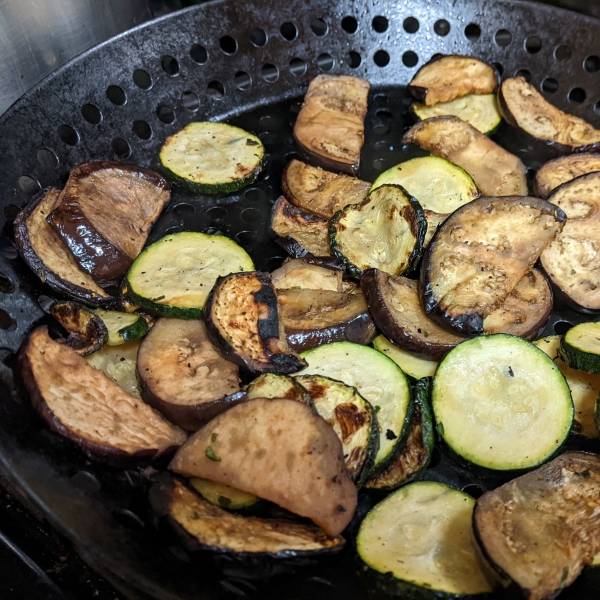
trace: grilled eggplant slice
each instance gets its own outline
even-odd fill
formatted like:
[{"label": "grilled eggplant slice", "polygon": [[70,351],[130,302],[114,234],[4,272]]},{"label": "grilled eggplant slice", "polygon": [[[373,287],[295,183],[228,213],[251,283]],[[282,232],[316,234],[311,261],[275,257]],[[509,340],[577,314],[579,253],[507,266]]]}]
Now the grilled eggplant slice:
[{"label": "grilled eggplant slice", "polygon": [[293,377],[286,375],[278,375],[270,373],[266,373],[261,375],[251,382],[245,389],[249,399],[260,398],[280,398],[293,400],[307,404],[312,406],[312,400],[310,395],[306,389]]},{"label": "grilled eggplant slice", "polygon": [[439,227],[446,219],[450,215],[446,214],[441,214],[428,210],[424,210],[424,215],[427,222],[427,226],[426,233],[424,238],[423,247],[424,249],[428,247],[436,232]]},{"label": "grilled eggplant slice", "polygon": [[61,191],[54,188],[47,191],[40,199],[29,204],[18,214],[14,224],[15,242],[24,261],[41,280],[60,293],[93,306],[108,306],[116,304],[116,300],[98,285],[91,276],[80,268],[72,254],[46,220],[47,216],[57,207],[61,200]]},{"label": "grilled eggplant slice", "polygon": [[141,251],[146,242],[151,228],[170,198],[170,184],[156,173],[147,169],[118,162],[98,161],[80,165],[72,170],[58,206],[46,218],[54,230],[71,252],[81,269],[89,273],[100,286],[115,286]]},{"label": "grilled eggplant slice", "polygon": [[303,259],[293,259],[286,262],[278,269],[271,273],[271,279],[276,290],[299,289],[324,290],[342,292],[343,290],[342,278],[343,274],[343,269],[336,269],[311,263]]},{"label": "grilled eggplant slice", "polygon": [[522,77],[512,77],[503,81],[499,91],[498,97],[501,113],[508,124],[536,139],[541,140],[560,153],[585,152],[600,150],[600,132],[583,119],[564,112],[548,102],[535,88]]},{"label": "grilled eggplant slice", "polygon": [[554,285],[557,296],[578,311],[586,313],[600,313],[600,172],[594,172],[576,178],[560,186],[548,197],[548,201],[557,206],[565,212],[568,220],[563,229],[543,252],[540,258],[541,267]]},{"label": "grilled eggplant slice", "polygon": [[549,194],[561,185],[570,181],[579,176],[598,171],[600,171],[600,154],[594,153],[583,153],[563,156],[550,161],[541,166],[537,172],[534,179],[534,190],[536,195],[542,198],[547,198]]},{"label": "grilled eggplant slice", "polygon": [[104,372],[108,377],[114,381],[126,392],[133,397],[141,399],[141,394],[136,374],[136,370],[137,356],[140,344],[140,339],[117,346],[112,346],[106,345],[100,350],[86,356],[86,360],[91,366]]},{"label": "grilled eggplant slice", "polygon": [[92,367],[72,349],[51,339],[46,327],[40,327],[31,333],[19,352],[19,362],[25,386],[30,395],[35,410],[50,426],[52,430],[73,441],[88,453],[110,458],[143,458],[154,459],[172,452],[185,441],[186,435],[184,431],[168,423],[159,413],[127,393],[101,371]]},{"label": "grilled eggplant slice", "polygon": [[355,204],[364,200],[371,185],[354,177],[330,172],[307,164],[297,160],[292,160],[284,170],[282,178],[282,187],[283,193],[287,200],[302,210],[315,214],[324,218],[329,219],[339,210],[350,204]]},{"label": "grilled eggplant slice", "polygon": [[289,348],[285,335],[283,320],[279,313],[278,300],[272,284],[270,273],[235,273],[218,279],[209,297],[206,305],[207,331],[210,338],[226,357],[253,373],[272,372],[283,374],[292,373],[306,366],[305,361]]},{"label": "grilled eggplant slice", "polygon": [[333,537],[342,532],[352,518],[357,502],[356,488],[346,473],[341,443],[331,427],[308,406],[302,403],[285,399],[262,399],[258,398],[236,406],[215,418],[189,439],[170,462],[170,469],[187,477],[201,477],[216,481],[259,496],[299,515],[309,518]]},{"label": "grilled eggplant slice", "polygon": [[240,393],[238,366],[222,357],[209,340],[204,322],[197,320],[169,319],[163,318],[158,320],[141,344],[137,359],[137,375],[144,401],[158,410],[170,421],[189,431],[195,431],[215,416],[235,405],[248,399],[245,393]]},{"label": "grilled eggplant slice", "polygon": [[373,342],[373,347],[380,352],[384,354],[394,361],[410,379],[416,382],[420,379],[433,376],[438,365],[437,361],[426,358],[419,354],[410,352],[396,346],[388,340],[383,335],[379,335]]},{"label": "grilled eggplant slice", "polygon": [[595,556],[600,550],[600,523],[598,519],[598,505],[600,494],[600,457],[590,454],[572,452],[564,454],[538,469],[486,493],[477,500],[473,518],[475,538],[484,556],[506,586],[510,585],[511,596],[537,600],[556,598],[561,591],[573,583],[585,565],[591,564]]},{"label": "grilled eggplant slice", "polygon": [[408,85],[408,91],[418,100],[427,106],[431,106],[446,102],[472,94],[493,94],[498,86],[499,78],[494,68],[486,63],[476,58],[466,56],[448,55],[433,60],[421,67]]},{"label": "grilled eggplant slice", "polygon": [[514,195],[527,196],[528,190],[525,166],[519,158],[509,153],[469,124],[454,116],[444,116],[427,119],[418,123],[406,132],[403,138],[403,143],[414,143],[422,148],[463,168],[473,179],[484,196],[509,196]]},{"label": "grilled eggplant slice", "polygon": [[85,356],[99,350],[107,343],[109,336],[108,330],[101,318],[81,304],[74,302],[57,302],[51,306],[50,313],[68,333],[68,337],[60,342],[72,348],[81,356]]},{"label": "grilled eggplant slice", "polygon": [[189,481],[190,486],[194,488],[202,497],[213,505],[228,510],[238,510],[248,508],[256,504],[261,500],[256,496],[242,491],[223,484],[200,478],[191,478]]},{"label": "grilled eggplant slice", "polygon": [[298,145],[313,159],[325,168],[347,172],[352,174],[358,171],[360,160],[360,154],[364,141],[364,121],[367,110],[367,100],[370,84],[366,81],[355,77],[343,76],[318,75],[310,83],[292,133]]},{"label": "grilled eggplant slice", "polygon": [[332,256],[329,244],[328,222],[325,218],[302,211],[287,201],[283,195],[274,204],[271,211],[270,228],[277,237],[275,241],[281,245],[292,257],[301,258],[310,255],[318,257]]},{"label": "grilled eggplant slice", "polygon": [[283,323],[289,344],[296,351],[304,351],[328,343],[339,341],[345,341],[368,345],[376,335],[375,326],[370,316],[364,296],[360,293],[350,293],[327,290],[297,289],[289,289],[277,291],[280,310],[280,317]]},{"label": "grilled eggplant slice", "polygon": [[529,197],[500,197],[475,200],[454,212],[440,227],[425,254],[421,272],[420,289],[423,308],[431,319],[461,335],[476,335],[484,332],[484,318],[499,306],[531,268],[545,248],[562,229],[566,220],[564,212],[558,207],[546,201]]}]

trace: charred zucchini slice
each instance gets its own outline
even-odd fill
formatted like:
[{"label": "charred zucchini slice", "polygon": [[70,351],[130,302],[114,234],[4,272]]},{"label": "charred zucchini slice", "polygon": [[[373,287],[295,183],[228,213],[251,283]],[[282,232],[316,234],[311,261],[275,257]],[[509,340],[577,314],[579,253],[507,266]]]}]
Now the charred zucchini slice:
[{"label": "charred zucchini slice", "polygon": [[402,598],[435,598],[450,599],[482,597],[492,591],[478,563],[471,539],[471,521],[475,504],[474,499],[466,494],[442,483],[428,481],[410,484],[389,495],[369,512],[361,524],[356,541],[358,555],[365,565],[364,574],[369,578],[371,585],[387,595]]},{"label": "charred zucchini slice", "polygon": [[277,290],[296,289],[324,290],[342,292],[343,285],[342,283],[343,269],[335,269],[311,263],[303,259],[291,259],[286,262],[278,269],[272,272],[271,276],[273,284]]},{"label": "charred zucchini slice", "polygon": [[485,471],[517,472],[532,469],[549,460],[558,453],[569,434],[573,420],[574,409],[568,384],[559,369],[547,355],[528,342],[513,336],[498,334],[465,341],[449,352],[439,365],[435,375],[432,394],[432,406],[439,435],[451,451],[460,461]]},{"label": "charred zucchini slice", "polygon": [[145,318],[141,314],[132,312],[124,312],[100,310],[98,309],[93,312],[102,320],[108,331],[107,345],[118,345],[141,338],[148,332],[148,324]]},{"label": "charred zucchini slice", "polygon": [[249,399],[260,398],[281,398],[293,400],[313,406],[312,405],[312,400],[310,395],[306,389],[293,377],[286,375],[279,375],[270,373],[266,373],[259,376],[246,386],[245,390]]},{"label": "charred zucchini slice", "polygon": [[61,342],[72,348],[81,356],[85,356],[102,348],[107,342],[109,338],[109,333],[105,324],[96,314],[82,305],[75,302],[57,302],[51,306],[50,313],[68,333],[68,337]]},{"label": "charred zucchini slice", "polygon": [[583,371],[595,374],[600,374],[600,323],[592,322],[577,325],[570,329],[561,340],[558,356],[571,367]]},{"label": "charred zucchini slice", "polygon": [[422,148],[463,168],[472,178],[484,196],[508,196],[515,195],[526,196],[528,192],[525,167],[520,159],[502,148],[469,124],[454,116],[432,117],[418,123],[406,132],[403,138],[403,143],[414,143]]},{"label": "charred zucchini slice", "polygon": [[193,122],[177,133],[167,139],[161,150],[159,158],[162,166],[175,181],[198,193],[229,193],[239,190],[255,181],[262,169],[265,153],[264,146],[258,137],[242,129],[225,123],[209,122]]},{"label": "charred zucchini slice", "polygon": [[165,236],[145,249],[136,260],[127,274],[128,295],[136,304],[161,316],[188,319],[199,318],[202,314],[206,300],[218,277],[236,272],[253,271],[254,265],[249,255],[232,240],[226,237],[195,232],[183,232]]},{"label": "charred zucchini slice", "polygon": [[541,166],[535,175],[534,184],[535,194],[542,198],[547,198],[549,194],[561,185],[570,181],[579,176],[598,171],[600,171],[600,155],[596,153],[583,153],[563,156],[550,161]]},{"label": "charred zucchini slice", "polygon": [[419,354],[413,353],[396,346],[381,334],[373,340],[373,347],[380,352],[386,355],[398,365],[407,376],[417,381],[424,378],[433,376],[438,365],[437,361],[426,358]]},{"label": "charred zucchini slice", "polygon": [[188,483],[206,500],[211,504],[226,510],[238,510],[254,506],[260,499],[256,496],[231,487],[224,484],[200,478],[191,478]]},{"label": "charred zucchini slice", "polygon": [[117,346],[112,346],[106,345],[102,349],[91,354],[86,357],[86,361],[93,367],[102,371],[125,391],[130,395],[136,398],[141,398],[141,394],[136,375],[136,368],[137,356],[140,344],[140,339]]},{"label": "charred zucchini slice", "polygon": [[421,255],[427,225],[421,207],[418,202],[399,185],[384,184],[371,192],[362,203],[351,205],[340,211],[331,219],[329,227],[331,249],[334,255],[344,261],[351,275],[358,278],[367,268],[378,268],[393,275],[399,275],[415,266]]},{"label": "charred zucchini slice", "polygon": [[581,118],[564,112],[548,102],[535,88],[522,77],[514,77],[504,80],[500,88],[498,97],[501,113],[508,124],[545,143],[562,153],[571,152],[597,151],[600,147],[600,131]]}]

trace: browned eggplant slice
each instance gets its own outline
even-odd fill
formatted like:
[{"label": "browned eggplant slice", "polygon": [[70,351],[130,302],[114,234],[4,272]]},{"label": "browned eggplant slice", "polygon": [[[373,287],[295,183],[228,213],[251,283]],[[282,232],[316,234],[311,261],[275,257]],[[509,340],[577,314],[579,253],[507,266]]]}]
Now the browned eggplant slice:
[{"label": "browned eggplant slice", "polygon": [[562,230],[543,252],[541,256],[541,266],[555,287],[556,295],[578,311],[592,313],[600,313],[600,171],[580,176],[560,186],[548,197],[548,201],[564,210],[567,216],[567,222]]},{"label": "browned eggplant slice", "polygon": [[512,597],[521,597],[530,600],[553,599],[575,580],[584,566],[590,564],[600,549],[600,522],[598,515],[600,492],[600,456],[582,453],[566,453],[541,467],[481,496],[477,501],[473,517],[475,538],[487,562],[495,569],[505,584],[511,583]]},{"label": "browned eggplant slice", "polygon": [[279,375],[271,373],[266,373],[261,375],[248,384],[245,389],[249,399],[260,398],[281,398],[293,400],[307,404],[312,406],[312,400],[310,395],[307,391],[295,378],[288,375]]},{"label": "browned eggplant slice", "polygon": [[238,366],[222,357],[209,340],[204,322],[196,320],[160,318],[140,345],[137,358],[137,374],[143,400],[164,414],[166,418],[189,431],[195,431],[215,416],[236,404],[247,400],[247,396],[240,391]]},{"label": "browned eggplant slice", "polygon": [[109,338],[109,332],[103,320],[84,306],[75,302],[56,302],[50,308],[50,313],[68,333],[68,337],[60,342],[74,349],[81,356],[85,356],[102,348]]},{"label": "browned eggplant slice", "polygon": [[19,362],[25,387],[29,393],[34,409],[49,424],[51,429],[79,445],[86,452],[110,458],[145,458],[154,459],[172,452],[186,440],[186,432],[168,422],[156,411],[128,393],[100,370],[94,368],[72,349],[51,339],[46,327],[40,327],[32,332],[20,350]]},{"label": "browned eggplant slice", "polygon": [[349,176],[326,171],[318,167],[314,167],[297,160],[292,160],[284,170],[282,178],[282,187],[283,193],[287,200],[299,208],[327,219],[331,218],[337,211],[350,204],[357,204],[365,199],[371,184]]},{"label": "browned eggplant slice", "polygon": [[155,172],[139,167],[111,161],[96,161],[80,165],[72,170],[60,201],[46,219],[71,252],[81,269],[89,273],[100,286],[115,285],[142,250],[152,226],[170,198],[170,184]]},{"label": "browned eggplant slice", "polygon": [[316,555],[338,551],[343,547],[344,541],[342,537],[329,538],[323,530],[316,526],[287,519],[263,518],[232,513],[215,506],[194,492],[179,480],[162,473],[153,484],[149,497],[152,508],[161,517],[166,517],[174,529],[178,533],[187,549],[191,551],[204,550],[220,553],[230,553],[236,557],[245,556],[267,555],[274,558],[286,558]]},{"label": "browned eggplant slice", "polygon": [[433,211],[427,210],[423,210],[424,216],[427,222],[427,226],[424,240],[423,244],[423,248],[427,248],[433,237],[435,233],[439,227],[449,215],[437,213]]},{"label": "browned eggplant slice", "polygon": [[364,141],[364,120],[367,110],[367,100],[370,84],[366,81],[355,77],[343,76],[318,75],[310,83],[293,130],[294,137],[299,146],[312,158],[326,168],[352,173],[357,172],[360,164],[360,154]]},{"label": "browned eggplant slice", "polygon": [[537,140],[541,140],[561,153],[595,151],[600,150],[600,131],[581,118],[564,112],[548,102],[535,88],[522,77],[507,78],[502,84],[498,94],[498,100],[501,113],[509,125],[523,131]]},{"label": "browned eggplant slice", "polygon": [[477,335],[483,333],[485,317],[498,307],[533,266],[542,252],[562,229],[566,220],[565,213],[558,207],[544,200],[530,197],[514,197],[482,198],[465,205],[456,211],[441,225],[425,254],[421,271],[420,288],[422,306],[431,319],[461,335]]},{"label": "browned eggplant slice", "polygon": [[463,168],[473,179],[484,196],[509,196],[514,195],[527,196],[528,190],[525,166],[519,158],[503,149],[482,133],[469,124],[454,116],[443,116],[427,119],[418,123],[406,132],[403,138],[403,143],[414,143],[422,148]]},{"label": "browned eggplant slice", "polygon": [[302,289],[289,289],[277,291],[280,309],[280,314],[290,346],[299,353],[323,344],[339,341],[347,341],[367,345],[373,340],[376,334],[375,326],[369,314],[364,296],[360,293],[349,293],[326,290]]},{"label": "browned eggplant slice", "polygon": [[270,229],[277,235],[276,241],[292,256],[296,258],[302,258],[308,254],[319,257],[332,256],[329,244],[328,222],[325,218],[302,211],[287,201],[282,195],[274,204],[271,211]]},{"label": "browned eggplant slice", "polygon": [[476,58],[467,56],[448,55],[432,60],[419,69],[408,86],[408,91],[418,100],[428,106],[450,101],[471,94],[492,94],[498,86],[499,77],[494,68],[486,63]]},{"label": "browned eggplant slice", "polygon": [[228,485],[270,501],[296,514],[309,518],[333,537],[340,534],[350,521],[356,508],[357,496],[356,488],[346,473],[341,443],[331,426],[306,404],[286,399],[262,399],[258,398],[236,406],[218,416],[193,435],[177,453],[170,464],[170,469],[186,477],[200,477]]},{"label": "browned eggplant slice", "polygon": [[274,287],[278,290],[283,289],[301,289],[324,290],[336,291],[341,292],[343,287],[342,281],[343,269],[337,269],[323,266],[309,262],[304,259],[291,259],[286,262],[278,269],[272,272],[271,276]]},{"label": "browned eggplant slice", "polygon": [[284,374],[295,372],[306,366],[306,362],[290,349],[286,340],[283,320],[279,313],[278,301],[269,273],[252,272],[232,274],[218,279],[207,300],[205,310],[208,336],[227,358],[254,373],[273,372]]},{"label": "browned eggplant slice", "polygon": [[116,304],[116,300],[101,288],[88,273],[81,270],[71,253],[45,219],[61,201],[61,191],[54,188],[46,192],[38,201],[29,204],[17,215],[14,225],[15,242],[24,261],[40,279],[58,292],[94,306],[109,306]]},{"label": "browned eggplant slice", "polygon": [[600,154],[594,153],[583,153],[563,156],[550,161],[541,166],[537,172],[534,181],[534,188],[536,195],[542,198],[547,198],[550,193],[559,186],[579,176],[600,170]]}]

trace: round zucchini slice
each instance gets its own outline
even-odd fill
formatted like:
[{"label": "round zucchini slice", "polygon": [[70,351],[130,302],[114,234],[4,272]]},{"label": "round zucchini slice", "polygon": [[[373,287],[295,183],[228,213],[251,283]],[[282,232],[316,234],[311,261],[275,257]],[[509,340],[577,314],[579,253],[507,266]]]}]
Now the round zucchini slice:
[{"label": "round zucchini slice", "polygon": [[577,325],[569,330],[562,339],[558,352],[558,356],[567,363],[570,367],[595,374],[600,374],[600,323],[596,322],[589,322]]},{"label": "round zucchini slice", "polygon": [[434,375],[438,362],[403,349],[396,346],[381,334],[373,342],[373,347],[387,356],[395,362],[402,370],[406,375],[417,381],[425,377],[431,377]]},{"label": "round zucchini slice", "polygon": [[102,320],[108,331],[108,345],[118,345],[141,338],[148,332],[148,323],[139,313],[111,311],[97,309],[93,312]]},{"label": "round zucchini slice", "polygon": [[215,506],[229,510],[237,510],[250,507],[256,504],[260,500],[257,496],[217,482],[202,478],[191,478],[188,483],[206,500]]},{"label": "round zucchini slice", "polygon": [[255,181],[263,166],[265,151],[263,144],[258,137],[240,128],[223,123],[207,122],[194,122],[167,139],[160,152],[161,165],[174,180],[199,193],[230,193],[238,190]]},{"label": "round zucchini slice", "polygon": [[254,271],[254,265],[249,255],[232,240],[226,237],[195,232],[184,232],[165,236],[145,249],[134,262],[127,275],[126,283],[130,299],[137,305],[164,317],[183,318],[200,318],[207,298],[218,277],[233,273]]},{"label": "round zucchini slice", "polygon": [[465,598],[475,596],[480,598],[492,591],[478,563],[471,539],[471,522],[475,500],[466,494],[441,483],[427,481],[409,484],[393,493],[378,504],[367,514],[360,527],[356,542],[359,557],[367,567],[364,571],[372,584],[384,593],[403,598]]},{"label": "round zucchini slice", "polygon": [[539,466],[556,455],[569,435],[574,416],[574,409],[568,384],[559,369],[547,355],[529,342],[513,336],[498,334],[465,341],[454,348],[440,363],[435,375],[432,396],[432,405],[438,433],[451,452],[460,461],[485,472],[522,472]]}]

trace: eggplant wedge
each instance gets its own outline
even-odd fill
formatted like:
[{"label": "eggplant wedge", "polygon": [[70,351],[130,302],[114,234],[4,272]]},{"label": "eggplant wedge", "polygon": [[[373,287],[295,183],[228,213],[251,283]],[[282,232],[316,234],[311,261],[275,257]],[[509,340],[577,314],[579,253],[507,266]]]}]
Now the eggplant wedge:
[{"label": "eggplant wedge", "polygon": [[554,286],[556,295],[576,310],[585,313],[600,313],[600,172],[594,172],[576,178],[560,186],[546,199],[567,213],[567,222],[563,229],[542,253],[540,264]]},{"label": "eggplant wedge", "polygon": [[360,163],[360,154],[364,141],[364,121],[367,111],[367,100],[370,84],[366,81],[355,77],[343,76],[318,75],[310,83],[292,133],[299,147],[324,168],[343,171],[352,174],[358,171]]},{"label": "eggplant wedge", "polygon": [[597,517],[600,494],[600,457],[588,453],[566,453],[537,469],[483,495],[477,501],[473,517],[475,539],[487,563],[493,567],[502,581],[516,597],[538,600],[554,598],[577,578],[585,565],[591,564],[595,556],[600,550],[600,522]]},{"label": "eggplant wedge", "polygon": [[598,171],[600,171],[600,154],[594,153],[583,153],[563,156],[550,161],[542,165],[537,172],[534,179],[534,190],[536,195],[542,198],[547,198],[549,194],[561,185],[570,181],[579,176]]},{"label": "eggplant wedge", "polygon": [[543,251],[563,228],[566,220],[565,213],[557,206],[537,198],[514,196],[516,197],[483,198],[473,201],[454,212],[439,228],[424,256],[420,282],[421,302],[426,314],[440,325],[462,335],[478,335],[484,333],[484,318],[498,308],[519,282],[531,269]]},{"label": "eggplant wedge", "polygon": [[287,200],[302,210],[315,214],[324,218],[329,219],[339,210],[350,204],[355,204],[364,200],[369,190],[371,184],[350,176],[326,171],[318,167],[314,167],[297,160],[292,160],[284,170],[282,178],[282,187],[283,193]]},{"label": "eggplant wedge", "polygon": [[132,458],[145,458],[153,460],[172,452],[186,440],[186,432],[167,422],[161,414],[129,394],[100,370],[94,368],[72,349],[51,339],[46,327],[40,327],[31,333],[19,352],[19,363],[25,387],[29,393],[33,407],[53,431],[75,442],[88,454],[117,459]]},{"label": "eggplant wedge", "polygon": [[286,339],[283,320],[279,313],[278,301],[269,273],[238,273],[219,278],[209,296],[206,305],[206,324],[209,338],[225,357],[253,373],[272,372],[283,374],[294,373],[307,365],[289,346]]},{"label": "eggplant wedge", "polygon": [[271,273],[271,279],[276,290],[293,289],[301,289],[324,290],[343,292],[342,278],[343,274],[343,269],[336,269],[315,264],[303,259],[291,259],[284,263],[282,266]]},{"label": "eggplant wedge", "polygon": [[89,274],[82,270],[69,250],[46,221],[47,216],[57,207],[61,200],[61,191],[54,188],[47,191],[40,199],[29,204],[18,214],[14,224],[14,237],[21,256],[30,269],[45,283],[60,293],[93,306],[110,306],[116,304],[116,300],[99,286]]},{"label": "eggplant wedge", "polygon": [[324,257],[331,256],[331,250],[329,244],[328,220],[324,218],[301,210],[287,201],[283,195],[274,204],[271,211],[270,229],[276,236],[275,241],[285,249],[292,257],[301,258],[310,255],[318,257]]},{"label": "eggplant wedge", "polygon": [[499,106],[502,114],[507,123],[537,140],[541,140],[546,144],[561,153],[584,152],[591,152],[600,150],[600,131],[581,118],[564,112],[548,102],[535,88],[522,77],[513,77],[507,79],[502,83],[498,95]]},{"label": "eggplant wedge", "polygon": [[102,319],[84,306],[75,302],[57,302],[51,306],[50,313],[68,333],[68,337],[61,342],[72,348],[81,356],[85,356],[99,350],[107,343],[109,336],[108,330]]},{"label": "eggplant wedge", "polygon": [[294,400],[312,406],[312,400],[310,395],[306,389],[293,377],[286,375],[278,375],[270,373],[266,373],[261,375],[251,382],[245,389],[249,399],[260,398],[280,398]]},{"label": "eggplant wedge", "polygon": [[499,80],[498,74],[492,66],[476,58],[467,56],[447,55],[431,61],[421,67],[408,85],[408,91],[419,101],[427,106],[431,106],[473,94],[491,94],[495,92],[498,86]]},{"label": "eggplant wedge", "polygon": [[364,296],[359,293],[352,294],[327,290],[297,289],[289,289],[277,291],[280,309],[280,316],[284,326],[289,345],[298,353],[330,342],[347,341],[367,345],[372,341],[376,334],[375,326],[369,314]]},{"label": "eggplant wedge", "polygon": [[159,411],[172,422],[189,431],[196,431],[212,418],[236,404],[247,400],[247,396],[240,390],[238,366],[222,357],[207,337],[205,322],[198,320],[160,318],[140,345],[137,360],[137,374],[143,400]]},{"label": "eggplant wedge", "polygon": [[415,144],[437,156],[445,159],[464,169],[473,179],[484,196],[526,196],[528,192],[525,166],[518,157],[506,151],[472,126],[458,118],[453,116],[444,116],[427,119],[416,124],[403,135],[403,142]]},{"label": "eggplant wedge", "polygon": [[355,511],[357,500],[356,488],[346,473],[341,443],[332,428],[306,404],[286,399],[262,399],[258,398],[236,406],[218,416],[191,437],[172,459],[169,469],[186,477],[202,477],[254,494],[294,513],[308,518],[321,527],[332,537],[339,535],[349,523]]},{"label": "eggplant wedge", "polygon": [[144,247],[151,228],[170,198],[170,184],[161,176],[150,170],[118,162],[97,161],[83,164],[72,170],[60,201],[47,217],[48,222],[71,252],[80,268],[89,273],[100,286],[109,286],[117,283]]}]

